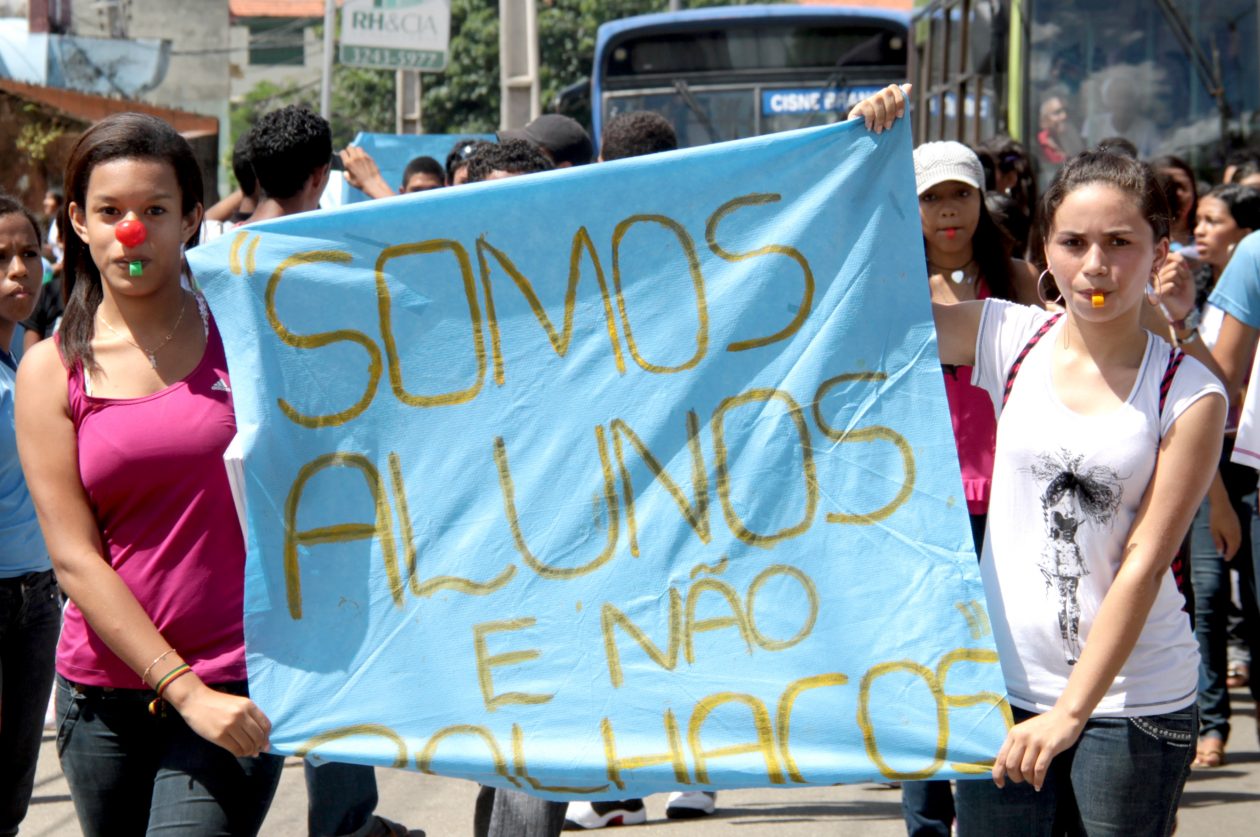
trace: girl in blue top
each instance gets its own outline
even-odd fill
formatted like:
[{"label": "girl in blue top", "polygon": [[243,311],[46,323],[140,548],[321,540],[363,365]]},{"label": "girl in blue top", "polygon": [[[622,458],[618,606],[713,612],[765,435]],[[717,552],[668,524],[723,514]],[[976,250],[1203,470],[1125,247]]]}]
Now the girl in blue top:
[{"label": "girl in blue top", "polygon": [[29,212],[13,198],[0,194],[0,835],[16,834],[30,801],[41,740],[42,723],[51,690],[54,654],[59,628],[59,605],[55,580],[17,455],[14,421],[14,389],[16,366],[9,352],[17,323],[30,317],[38,299],[43,276],[39,227]]}]

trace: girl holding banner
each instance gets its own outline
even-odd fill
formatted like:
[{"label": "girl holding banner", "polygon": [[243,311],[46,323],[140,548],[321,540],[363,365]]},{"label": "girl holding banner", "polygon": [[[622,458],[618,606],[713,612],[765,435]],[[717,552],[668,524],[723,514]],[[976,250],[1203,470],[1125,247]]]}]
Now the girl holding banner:
[{"label": "girl holding banner", "polygon": [[189,835],[257,834],[278,781],[282,759],[267,754],[270,722],[247,697],[242,625],[244,546],[221,455],[236,430],[222,344],[203,300],[182,281],[182,247],[195,243],[203,215],[200,168],[186,140],[158,118],[127,112],[98,122],[82,135],[69,156],[65,180],[68,202],[60,220],[65,236],[66,311],[58,337],[31,348],[18,374],[17,428],[19,452],[57,576],[69,599],[57,655],[58,752],[85,835],[130,835],[172,828]]},{"label": "girl holding banner", "polygon": [[[1197,647],[1169,566],[1216,469],[1226,410],[1224,389],[1209,369],[1185,353],[1202,351],[1193,329],[1178,328],[1193,303],[1193,284],[1157,276],[1169,248],[1169,212],[1152,170],[1138,161],[1104,152],[1087,152],[1067,161],[1042,199],[1040,221],[1049,268],[1040,279],[1042,293],[1065,309],[1061,315],[998,300],[933,306],[942,363],[975,366],[972,381],[989,392],[999,416],[991,504],[981,565],[990,615],[1016,723],[997,755],[990,781],[959,782],[956,794],[961,835],[1051,835],[1054,824],[1083,823],[1091,833],[1170,834],[1197,737]],[[894,85],[865,101],[852,111],[879,133],[905,113],[905,94]],[[1143,328],[1148,284],[1158,286],[1177,346]]]},{"label": "girl holding banner", "polygon": [[[924,143],[914,151],[915,177],[932,302],[947,304],[993,298],[1037,305],[1035,269],[1024,261],[1011,258],[1011,240],[991,218],[983,197],[985,178],[980,160],[970,148],[956,141]],[[971,384],[971,367],[947,365],[943,367],[945,388],[977,555],[982,546],[989,503],[996,432],[994,408],[986,392]],[[938,834],[947,837],[956,812],[948,779],[902,783],[902,808],[910,834]]]}]

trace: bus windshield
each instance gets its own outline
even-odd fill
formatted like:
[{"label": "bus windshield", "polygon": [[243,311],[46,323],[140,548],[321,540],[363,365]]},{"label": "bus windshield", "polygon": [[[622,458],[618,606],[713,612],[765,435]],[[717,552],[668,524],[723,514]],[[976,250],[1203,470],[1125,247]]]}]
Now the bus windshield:
[{"label": "bus windshield", "polygon": [[[1259,103],[1257,41],[1257,0],[1145,0],[1131,3],[1114,0],[1033,0],[1031,10],[1028,63],[1031,98],[1026,114],[1025,135],[1041,157],[1043,180],[1051,176],[1062,156],[1117,135],[1132,141],[1143,158],[1176,153],[1203,170],[1219,165],[1223,133],[1253,120]],[[1223,101],[1214,96],[1218,78],[1225,92]]]},{"label": "bus windshield", "polygon": [[609,118],[628,111],[649,110],[663,114],[675,127],[681,146],[692,146],[832,122],[845,118],[851,105],[885,84],[905,78],[906,22],[889,13],[748,6],[641,16],[601,26],[592,83],[594,127],[597,135]]}]

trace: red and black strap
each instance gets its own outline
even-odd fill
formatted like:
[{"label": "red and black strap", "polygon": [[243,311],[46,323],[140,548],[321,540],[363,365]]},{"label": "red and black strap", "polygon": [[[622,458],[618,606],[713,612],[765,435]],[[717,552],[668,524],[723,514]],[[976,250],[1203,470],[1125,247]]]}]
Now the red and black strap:
[{"label": "red and black strap", "polygon": [[[1044,322],[1029,339],[1016,358],[1007,376],[1001,405],[1005,407],[1011,393],[1015,379],[1027,355],[1044,336],[1059,318],[1062,314],[1056,314]],[[1176,374],[1186,355],[1182,350],[1174,348],[1170,355],[1159,389],[1159,417],[1163,415],[1167,398]]]},{"label": "red and black strap", "polygon": [[1007,376],[1002,401],[1002,407],[1004,408],[1010,396],[1015,379],[1027,355],[1058,320],[1063,315],[1056,313],[1045,321],[1040,327],[1029,339],[1016,358]]},{"label": "red and black strap", "polygon": [[1160,384],[1159,399],[1159,413],[1161,424],[1166,401],[1175,375],[1186,354],[1179,349],[1174,349],[1170,355],[1166,369]]}]

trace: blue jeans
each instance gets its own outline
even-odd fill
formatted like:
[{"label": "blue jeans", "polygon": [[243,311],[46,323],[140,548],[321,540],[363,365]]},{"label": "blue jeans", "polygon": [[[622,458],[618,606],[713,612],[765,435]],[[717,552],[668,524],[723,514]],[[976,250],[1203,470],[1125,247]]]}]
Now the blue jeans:
[{"label": "blue jeans", "polygon": [[[1195,632],[1201,655],[1198,704],[1201,717],[1201,735],[1217,737],[1226,742],[1229,738],[1231,709],[1227,683],[1227,629],[1231,595],[1230,571],[1237,571],[1244,627],[1248,634],[1242,639],[1253,651],[1260,650],[1260,617],[1255,580],[1260,550],[1254,540],[1260,533],[1260,522],[1256,518],[1255,474],[1251,471],[1249,483],[1241,482],[1231,470],[1242,467],[1228,463],[1221,466],[1234,509],[1242,525],[1241,547],[1231,562],[1225,562],[1213,543],[1210,532],[1208,505],[1205,501],[1195,518],[1191,531],[1192,560],[1191,568],[1195,598]],[[1260,678],[1252,678],[1249,683],[1252,696],[1260,703]]]},{"label": "blue jeans", "polygon": [[358,837],[369,832],[374,823],[373,815],[378,803],[378,790],[373,766],[328,761],[316,763],[306,759],[304,766],[308,803],[308,837],[342,837],[349,834]]},{"label": "blue jeans", "polygon": [[[283,759],[267,753],[253,758],[239,758],[195,734],[169,706],[155,718],[147,712],[152,691],[79,686],[57,677],[56,705],[60,723],[56,744],[84,837],[126,837],[164,834],[185,837],[234,837],[258,834],[278,783]],[[245,696],[245,683],[214,684],[219,691]]]},{"label": "blue jeans", "polygon": [[[1177,808],[1194,754],[1198,725],[1197,709],[1193,704],[1178,712],[1137,718],[1098,718],[1088,721],[1077,743],[1054,758],[1040,793],[1029,784],[1009,782],[1001,790],[988,778],[958,782],[955,789],[959,837],[1003,837],[1050,837],[1063,832],[1101,837],[1164,837],[1172,833]],[[1033,714],[1013,707],[1016,723],[1030,718]]]},{"label": "blue jeans", "polygon": [[0,579],[0,837],[15,835],[27,811],[32,792],[41,741],[44,716],[50,694],[54,670],[54,655],[60,627],[60,608],[56,583],[51,570],[13,578]]}]

